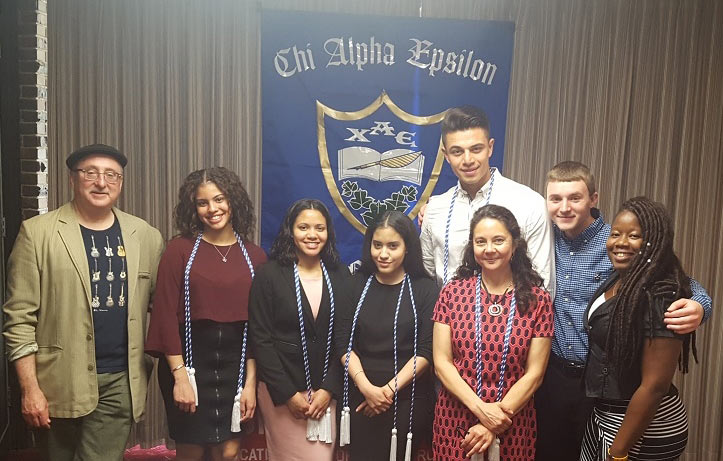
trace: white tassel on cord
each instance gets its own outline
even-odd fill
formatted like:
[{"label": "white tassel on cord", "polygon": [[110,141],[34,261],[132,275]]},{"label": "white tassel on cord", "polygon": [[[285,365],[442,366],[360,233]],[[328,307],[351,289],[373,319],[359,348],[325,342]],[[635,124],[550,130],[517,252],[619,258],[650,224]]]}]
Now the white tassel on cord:
[{"label": "white tassel on cord", "polygon": [[412,453],[412,441],[413,435],[411,431],[407,433],[407,437],[404,460],[407,461],[411,461]]},{"label": "white tassel on cord", "polygon": [[331,410],[328,406],[322,420],[322,426],[323,430],[321,432],[320,440],[330,445],[333,441],[332,432],[332,424],[331,420],[332,416],[331,414]]},{"label": "white tassel on cord", "polygon": [[484,458],[484,453],[475,453],[470,457],[470,461],[485,461]]},{"label": "white tassel on cord", "polygon": [[306,436],[307,440],[312,441],[317,441],[319,438],[319,420],[311,418],[307,418],[307,431]]},{"label": "white tassel on cord", "polygon": [[350,444],[350,407],[344,407],[342,411],[340,423],[340,446],[342,447]]},{"label": "white tassel on cord", "polygon": [[500,445],[499,438],[495,437],[494,441],[493,441],[488,450],[488,461],[500,461]]},{"label": "white tassel on cord", "polygon": [[396,461],[397,459],[397,429],[393,427],[391,434],[391,439],[390,452],[389,461]]},{"label": "white tassel on cord", "polygon": [[234,402],[232,411],[231,428],[231,432],[236,433],[241,432],[241,412],[240,405],[241,391],[239,391],[234,398]]},{"label": "white tassel on cord", "polygon": [[199,405],[198,398],[198,393],[195,376],[195,368],[185,367],[188,377],[189,381],[194,393],[195,401],[195,405],[197,406]]}]

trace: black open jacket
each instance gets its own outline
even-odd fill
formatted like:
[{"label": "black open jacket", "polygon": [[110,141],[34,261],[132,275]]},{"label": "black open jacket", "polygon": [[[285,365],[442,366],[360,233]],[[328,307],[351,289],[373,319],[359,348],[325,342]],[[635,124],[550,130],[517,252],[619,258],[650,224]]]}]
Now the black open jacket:
[{"label": "black open jacket", "polygon": [[[306,383],[293,271],[293,266],[283,266],[275,261],[270,261],[257,271],[251,287],[249,305],[249,328],[251,341],[260,381],[266,383],[273,402],[276,406],[284,404],[297,392],[306,392]],[[308,300],[301,287],[302,308],[312,387],[316,389],[322,388],[339,397],[342,372],[339,358],[341,353],[335,349],[332,331],[332,346],[326,379],[322,380],[330,317],[330,295],[323,279],[323,292],[318,314],[315,321]],[[346,295],[349,273],[345,266],[341,265],[335,269],[328,269],[335,300],[335,309],[339,310],[342,304],[346,302]]]}]

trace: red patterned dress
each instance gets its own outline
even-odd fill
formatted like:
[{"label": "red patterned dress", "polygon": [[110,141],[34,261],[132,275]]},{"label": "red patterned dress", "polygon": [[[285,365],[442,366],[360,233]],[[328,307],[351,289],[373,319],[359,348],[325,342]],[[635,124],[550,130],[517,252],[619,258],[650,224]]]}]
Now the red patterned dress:
[{"label": "red patterned dress", "polygon": [[[464,380],[472,389],[476,391],[475,344],[475,277],[452,281],[443,288],[434,311],[433,320],[450,326],[451,331],[453,363]],[[499,377],[499,370],[512,293],[488,296],[483,287],[481,294],[482,375],[481,398],[486,402],[495,402]],[[533,337],[552,337],[554,333],[553,314],[550,296],[543,288],[534,287],[533,291],[537,297],[537,304],[528,309],[526,315],[521,315],[517,309],[512,327],[503,394],[524,374],[530,343]],[[460,427],[465,431],[478,422],[473,413],[444,388],[442,388],[435,407],[434,428],[434,461],[461,461],[466,459],[460,445],[461,439],[456,428]],[[536,418],[533,400],[532,399],[513,417],[511,427],[500,436],[500,461],[527,461],[535,459]],[[499,317],[488,314],[488,306],[496,302],[504,307]]]}]

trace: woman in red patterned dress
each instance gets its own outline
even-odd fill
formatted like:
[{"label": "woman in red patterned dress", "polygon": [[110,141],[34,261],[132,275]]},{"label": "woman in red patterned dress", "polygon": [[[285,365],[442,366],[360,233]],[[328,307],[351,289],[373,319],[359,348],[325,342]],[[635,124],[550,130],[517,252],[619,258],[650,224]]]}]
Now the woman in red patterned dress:
[{"label": "woman in red patterned dress", "polygon": [[463,262],[454,279],[443,288],[434,311],[433,355],[436,373],[443,385],[435,408],[434,431],[434,460],[439,461],[460,461],[470,456],[481,460],[485,451],[490,458],[505,461],[526,461],[535,459],[536,419],[532,396],[542,381],[549,356],[553,331],[553,314],[550,296],[542,287],[542,279],[533,269],[517,221],[508,209],[495,205],[488,205],[475,212],[471,221],[469,241],[465,249]]}]

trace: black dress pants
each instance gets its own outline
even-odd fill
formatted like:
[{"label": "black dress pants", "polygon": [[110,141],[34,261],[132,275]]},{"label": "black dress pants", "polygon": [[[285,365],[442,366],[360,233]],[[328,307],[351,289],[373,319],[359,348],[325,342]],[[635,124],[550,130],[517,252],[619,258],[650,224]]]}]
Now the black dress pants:
[{"label": "black dress pants", "polygon": [[586,397],[582,377],[583,365],[566,361],[551,353],[550,361],[542,384],[535,394],[534,398],[537,416],[537,422],[536,461],[578,461],[580,457],[581,445],[587,423],[593,407],[593,400]]}]

